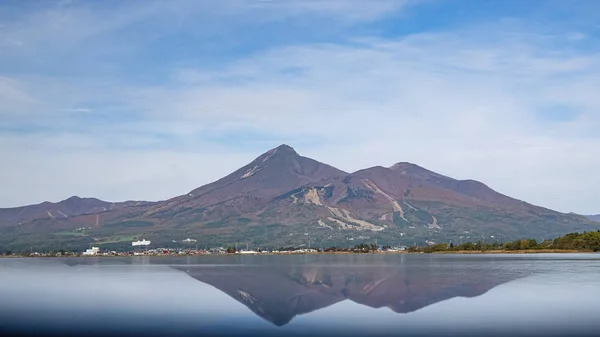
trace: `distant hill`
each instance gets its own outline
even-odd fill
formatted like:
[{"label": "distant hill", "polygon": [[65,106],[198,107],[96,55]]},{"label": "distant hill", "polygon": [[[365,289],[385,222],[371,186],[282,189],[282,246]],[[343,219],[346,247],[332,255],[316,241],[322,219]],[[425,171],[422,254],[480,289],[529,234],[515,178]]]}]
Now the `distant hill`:
[{"label": "distant hill", "polygon": [[116,210],[131,206],[140,205],[149,205],[153,203],[147,202],[132,201],[113,203],[104,201],[94,198],[81,198],[77,196],[74,196],[56,203],[49,202],[12,208],[8,208],[0,209],[0,226],[9,226],[39,219],[65,219],[86,214],[96,214],[108,211]]},{"label": "distant hill", "polygon": [[292,147],[281,145],[257,157],[254,161],[219,180],[192,190],[187,194],[158,202],[136,202],[110,203],[96,199],[75,197],[56,203],[47,203],[0,210],[0,247],[15,249],[34,246],[47,248],[84,247],[94,244],[102,244],[108,247],[127,247],[133,238],[146,237],[158,246],[181,245],[181,238],[194,237],[199,245],[210,246],[243,243],[255,246],[330,245],[349,245],[364,241],[385,244],[423,244],[427,242],[496,241],[510,241],[522,238],[554,238],[573,231],[598,230],[600,224],[582,216],[557,212],[502,195],[484,184],[473,180],[457,180],[428,170],[412,163],[400,162],[389,168],[378,166],[351,173],[344,172],[329,165],[301,156]]},{"label": "distant hill", "polygon": [[600,214],[596,214],[598,215],[587,215],[586,217],[591,220],[595,221],[600,222]]}]

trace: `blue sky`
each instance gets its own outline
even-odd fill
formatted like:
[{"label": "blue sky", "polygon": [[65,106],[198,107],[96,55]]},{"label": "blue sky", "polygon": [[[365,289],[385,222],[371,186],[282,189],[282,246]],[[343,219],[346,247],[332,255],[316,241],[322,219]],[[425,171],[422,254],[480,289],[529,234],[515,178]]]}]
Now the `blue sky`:
[{"label": "blue sky", "polygon": [[162,199],[178,195],[230,173],[270,148],[286,142],[305,155],[349,171],[376,165],[388,166],[405,160],[460,179],[478,179],[501,192],[529,202],[566,212],[598,213],[600,127],[600,84],[599,1],[576,1],[357,0],[103,1],[3,1],[0,5],[0,150],[5,158],[0,183],[0,207],[60,200],[72,195],[93,196],[108,200]]}]

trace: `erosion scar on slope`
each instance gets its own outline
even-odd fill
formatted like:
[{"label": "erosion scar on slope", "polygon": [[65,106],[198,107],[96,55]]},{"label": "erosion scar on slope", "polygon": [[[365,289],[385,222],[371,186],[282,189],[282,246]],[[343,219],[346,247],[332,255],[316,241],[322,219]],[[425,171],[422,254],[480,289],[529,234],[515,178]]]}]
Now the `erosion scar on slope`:
[{"label": "erosion scar on slope", "polygon": [[[356,218],[352,216],[351,212],[345,209],[325,206],[330,212],[334,216],[345,220],[354,224],[358,225],[360,229],[369,229],[374,231],[378,231],[383,230],[383,227],[378,226],[369,222]],[[336,223],[340,224],[341,220],[335,219],[332,217],[327,218],[336,222]],[[343,229],[347,227],[342,226]],[[351,226],[347,228],[352,228]],[[352,226],[347,224],[345,225]],[[341,222],[344,223],[346,222]]]},{"label": "erosion scar on slope", "polygon": [[386,193],[381,190],[377,185],[368,179],[363,180],[363,181],[366,187],[377,193],[378,193],[382,195],[389,200],[392,205],[394,209],[394,211],[398,211],[400,213],[400,217],[404,220],[408,222],[404,215],[404,212],[402,208],[398,202],[392,197]]},{"label": "erosion scar on slope", "polygon": [[328,217],[329,220],[336,223],[343,229],[351,229],[354,227],[350,225],[349,225],[342,221],[334,218],[332,217]]},{"label": "erosion scar on slope", "polygon": [[340,210],[338,208],[326,206],[326,208],[330,211],[333,216],[338,216],[336,217],[344,218],[344,216]]},{"label": "erosion scar on slope", "polygon": [[344,214],[346,219],[351,222],[359,224],[362,227],[367,228],[373,230],[379,230],[382,228],[378,226],[363,220],[353,217],[349,210],[343,209],[341,209]]},{"label": "erosion scar on slope", "polygon": [[318,225],[322,227],[327,227],[325,228],[333,229],[332,227],[326,224],[323,220],[319,219],[318,221]]},{"label": "erosion scar on slope", "polygon": [[311,188],[305,195],[304,197],[306,202],[308,203],[312,203],[319,206],[323,206],[320,200],[318,193],[315,188]]},{"label": "erosion scar on slope", "polygon": [[432,215],[432,223],[430,224],[429,225],[430,228],[439,228],[440,226],[438,224],[437,219],[436,217]]}]

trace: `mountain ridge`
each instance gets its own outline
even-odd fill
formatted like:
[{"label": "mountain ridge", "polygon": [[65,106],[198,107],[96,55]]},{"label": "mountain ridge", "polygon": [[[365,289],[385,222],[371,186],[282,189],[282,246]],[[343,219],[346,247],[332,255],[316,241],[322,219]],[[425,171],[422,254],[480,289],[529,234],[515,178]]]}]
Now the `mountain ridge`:
[{"label": "mountain ridge", "polygon": [[591,220],[595,221],[600,222],[600,214],[595,214],[597,215],[586,215],[585,217],[589,218]]},{"label": "mountain ridge", "polygon": [[[4,228],[5,238],[14,235],[13,239],[42,238],[55,245],[106,242],[117,244],[127,238],[144,236],[166,245],[169,236],[197,236],[205,244],[223,244],[242,240],[256,244],[307,244],[306,237],[322,244],[348,244],[350,239],[369,240],[375,238],[383,242],[397,243],[478,240],[511,240],[530,237],[539,238],[560,236],[572,231],[595,230],[600,225],[582,216],[557,212],[501,194],[479,181],[453,179],[408,162],[399,162],[389,167],[376,166],[349,173],[299,154],[290,146],[283,144],[262,154],[246,165],[211,183],[192,189],[189,193],[161,201],[109,203],[98,199],[72,197],[57,203],[47,203],[0,210],[0,228]],[[0,245],[11,245],[10,240],[0,240]]]}]

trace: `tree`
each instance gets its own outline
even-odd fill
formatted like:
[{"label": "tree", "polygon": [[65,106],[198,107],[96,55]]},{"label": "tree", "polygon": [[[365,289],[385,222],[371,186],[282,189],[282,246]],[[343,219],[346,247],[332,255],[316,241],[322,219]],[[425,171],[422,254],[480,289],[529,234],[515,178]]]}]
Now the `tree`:
[{"label": "tree", "polygon": [[451,242],[449,246],[450,249],[453,249],[454,248],[454,244]]},{"label": "tree", "polygon": [[544,248],[545,249],[549,248],[553,245],[553,241],[551,240],[545,240],[540,244],[540,248]]},{"label": "tree", "polygon": [[476,247],[475,246],[472,242],[467,242],[458,246],[458,250],[475,250]]},{"label": "tree", "polygon": [[235,248],[231,247],[230,245],[227,249],[227,253],[235,253]]},{"label": "tree", "polygon": [[481,240],[479,240],[475,245],[475,250],[484,250],[483,244]]},{"label": "tree", "polygon": [[7,250],[5,253],[6,256],[8,256],[12,255],[12,251],[11,250]]},{"label": "tree", "polygon": [[418,251],[418,247],[416,246],[411,246],[407,248],[407,251],[410,252],[416,252]]},{"label": "tree", "polygon": [[529,249],[533,249],[538,247],[538,243],[537,240],[533,239],[528,239],[528,241],[527,248]]},{"label": "tree", "polygon": [[448,245],[447,247],[446,243],[439,243],[432,246],[433,251],[444,251],[448,250]]}]

